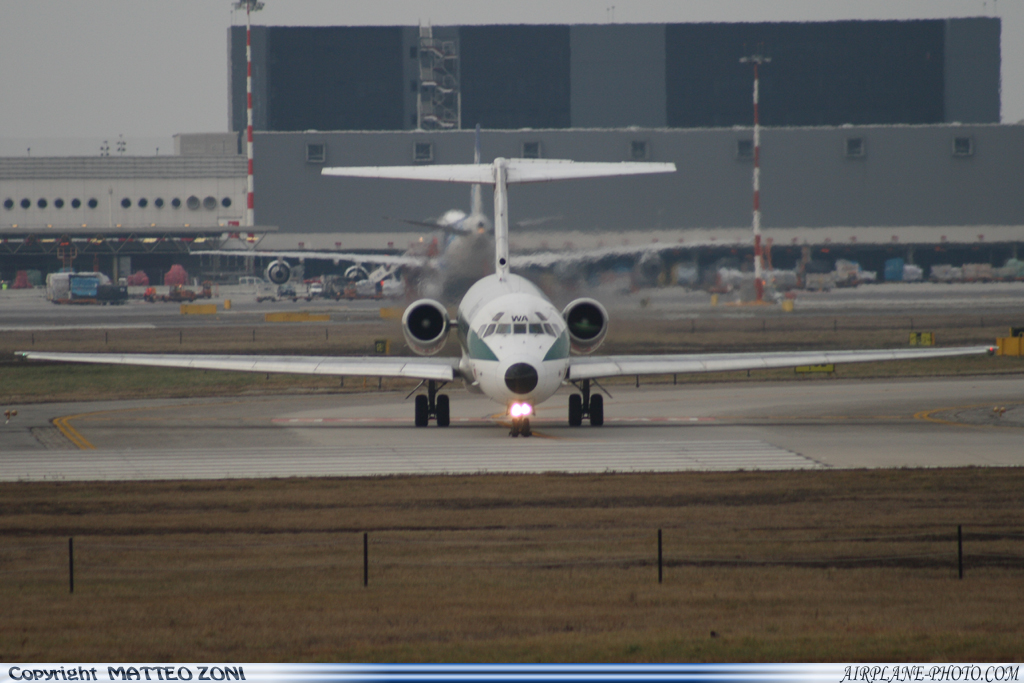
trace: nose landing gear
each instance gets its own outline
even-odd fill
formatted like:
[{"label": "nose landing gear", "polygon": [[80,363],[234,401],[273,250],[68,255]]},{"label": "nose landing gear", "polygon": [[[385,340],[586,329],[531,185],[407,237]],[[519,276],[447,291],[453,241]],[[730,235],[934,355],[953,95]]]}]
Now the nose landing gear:
[{"label": "nose landing gear", "polygon": [[449,396],[436,394],[448,382],[441,382],[440,386],[436,380],[427,380],[427,395],[417,395],[415,399],[415,426],[420,427],[428,426],[430,418],[435,418],[438,427],[448,427],[450,423]]},{"label": "nose landing gear", "polygon": [[528,437],[532,436],[532,432],[529,418],[525,417],[513,418],[509,437],[515,437],[519,436]]},{"label": "nose landing gear", "polygon": [[585,418],[589,418],[591,426],[602,426],[604,421],[603,398],[600,394],[591,396],[590,386],[591,380],[585,379],[576,385],[581,389],[582,394],[573,394],[569,396],[568,411],[568,418],[569,426],[580,426]]}]

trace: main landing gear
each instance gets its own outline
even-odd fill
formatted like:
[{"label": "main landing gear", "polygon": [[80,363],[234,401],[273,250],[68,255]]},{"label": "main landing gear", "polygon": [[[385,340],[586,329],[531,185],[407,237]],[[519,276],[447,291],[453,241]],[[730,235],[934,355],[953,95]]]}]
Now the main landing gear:
[{"label": "main landing gear", "polygon": [[602,426],[604,421],[603,398],[599,393],[591,397],[590,385],[591,380],[585,379],[577,384],[583,394],[573,394],[569,395],[568,412],[568,418],[569,426],[580,426],[585,418],[589,418],[591,426]]},{"label": "main landing gear", "polygon": [[427,395],[420,394],[415,397],[415,426],[424,427],[428,425],[430,418],[435,418],[438,427],[447,427],[450,423],[449,400],[447,395],[438,395],[437,393],[447,382],[438,383],[434,380],[427,380]]}]

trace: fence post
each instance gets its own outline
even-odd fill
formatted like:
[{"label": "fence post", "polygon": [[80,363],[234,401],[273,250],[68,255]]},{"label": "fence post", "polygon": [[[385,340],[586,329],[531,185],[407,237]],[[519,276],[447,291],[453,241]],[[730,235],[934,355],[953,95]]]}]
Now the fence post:
[{"label": "fence post", "polygon": [[69,561],[69,593],[73,595],[74,589],[74,570],[73,547],[73,537],[69,537],[68,545]]},{"label": "fence post", "polygon": [[961,581],[964,575],[963,562],[963,548],[962,525],[958,525],[957,535],[958,549],[958,576]]},{"label": "fence post", "polygon": [[663,556],[662,533],[662,529],[658,528],[658,583],[661,584],[663,580]]},{"label": "fence post", "polygon": [[368,586],[368,533],[364,531],[363,538],[363,581],[364,587]]}]

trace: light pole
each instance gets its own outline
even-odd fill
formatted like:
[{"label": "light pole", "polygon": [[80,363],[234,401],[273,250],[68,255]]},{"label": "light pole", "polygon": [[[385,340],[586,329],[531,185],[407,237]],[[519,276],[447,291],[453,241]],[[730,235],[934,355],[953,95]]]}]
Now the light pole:
[{"label": "light pole", "polygon": [[241,0],[233,4],[234,9],[246,9],[246,51],[247,73],[246,84],[247,106],[247,204],[245,224],[250,227],[254,225],[254,188],[253,165],[253,124],[252,101],[252,73],[251,50],[251,13],[260,10],[264,7],[264,3],[257,0]]},{"label": "light pole", "polygon": [[753,140],[753,223],[754,245],[755,289],[755,302],[763,302],[764,287],[763,268],[762,262],[763,256],[761,240],[760,199],[759,195],[760,189],[759,155],[760,149],[759,109],[759,65],[770,62],[771,58],[758,53],[741,59],[740,63],[752,63],[754,71],[753,88],[753,111],[754,117]]}]

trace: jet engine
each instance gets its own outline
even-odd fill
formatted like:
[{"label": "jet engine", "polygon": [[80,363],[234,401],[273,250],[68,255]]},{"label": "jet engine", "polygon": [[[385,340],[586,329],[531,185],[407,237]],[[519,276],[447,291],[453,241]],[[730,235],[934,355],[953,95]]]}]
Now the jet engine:
[{"label": "jet engine", "polygon": [[598,348],[606,336],[609,318],[606,310],[598,301],[588,298],[581,298],[573,301],[566,306],[562,313],[563,318],[566,322],[572,351],[579,354],[589,354]]},{"label": "jet engine", "polygon": [[410,304],[406,309],[402,318],[402,327],[406,342],[413,351],[420,355],[434,355],[446,344],[449,327],[449,319],[447,311],[439,302],[429,299],[421,299]]},{"label": "jet engine", "polygon": [[269,264],[265,271],[265,278],[270,282],[276,285],[282,285],[286,283],[290,280],[292,273],[292,269],[287,262],[279,258]]},{"label": "jet engine", "polygon": [[345,270],[344,275],[344,279],[347,281],[359,281],[368,279],[368,271],[361,265],[352,265]]}]

